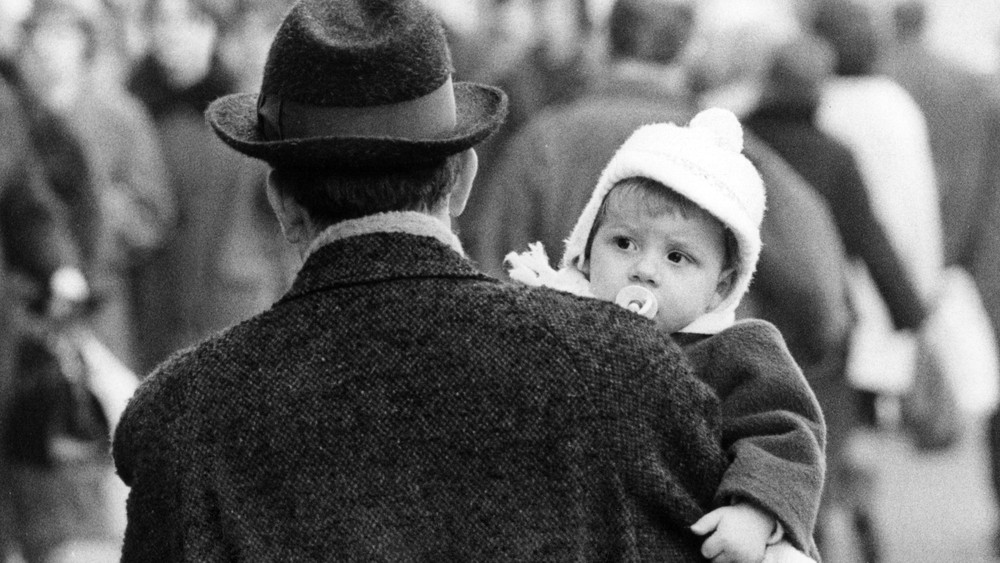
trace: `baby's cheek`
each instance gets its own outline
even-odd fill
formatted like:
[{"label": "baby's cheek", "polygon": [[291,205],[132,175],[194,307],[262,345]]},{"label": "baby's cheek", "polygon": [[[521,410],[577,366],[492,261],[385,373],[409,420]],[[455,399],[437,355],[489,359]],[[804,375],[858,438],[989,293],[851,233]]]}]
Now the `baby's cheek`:
[{"label": "baby's cheek", "polygon": [[614,301],[616,295],[619,289],[618,285],[608,275],[592,275],[591,280],[591,289],[595,297],[602,300],[609,301]]}]

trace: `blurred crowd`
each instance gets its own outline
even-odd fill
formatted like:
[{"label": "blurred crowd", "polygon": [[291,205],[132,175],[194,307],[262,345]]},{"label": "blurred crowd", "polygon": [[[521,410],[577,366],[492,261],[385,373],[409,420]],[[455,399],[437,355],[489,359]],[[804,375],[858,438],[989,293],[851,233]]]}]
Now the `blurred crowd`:
[{"label": "blurred crowd", "polygon": [[[426,0],[439,13],[449,34],[456,79],[496,84],[510,95],[509,117],[501,130],[478,149],[480,165],[476,188],[456,228],[467,252],[485,271],[503,277],[503,257],[536,241],[559,250],[614,149],[640,124],[664,121],[686,123],[700,107],[722,106],[738,114],[747,130],[746,152],[760,170],[769,191],[762,258],[743,315],[766,318],[779,327],[824,407],[828,426],[828,485],[817,539],[829,548],[829,518],[845,514],[866,561],[880,561],[879,523],[871,515],[871,478],[848,446],[853,432],[897,416],[910,421],[918,447],[944,447],[952,438],[904,399],[927,363],[928,319],[935,316],[946,269],[958,266],[972,278],[993,328],[1000,319],[1000,154],[1000,81],[966,69],[929,49],[925,32],[933,11],[917,0],[859,3],[841,0]],[[89,456],[58,448],[52,430],[32,439],[21,420],[5,415],[37,374],[66,362],[49,338],[68,324],[83,325],[140,377],[176,351],[268,307],[287,288],[298,264],[264,198],[265,165],[222,148],[201,115],[211,100],[234,91],[257,91],[270,39],[288,7],[289,0],[0,0],[0,415],[4,451],[0,471],[0,549],[29,563],[57,560],[71,542],[105,545],[113,554],[120,542],[100,489],[110,470],[106,449]],[[1000,424],[991,420],[991,452],[1000,457]]]},{"label": "blurred crowd", "polygon": [[[264,195],[265,167],[224,149],[204,123],[203,112],[210,101],[228,92],[257,89],[269,42],[288,5],[279,1],[197,1],[5,0],[0,5],[0,224],[4,267],[0,279],[0,362],[0,412],[4,412],[0,539],[3,549],[30,562],[50,560],[74,540],[119,547],[104,491],[111,471],[106,442],[88,456],[89,435],[66,412],[80,405],[57,395],[68,388],[58,380],[72,356],[59,352],[70,326],[89,330],[129,368],[143,375],[173,352],[266,308],[288,285],[297,263],[285,247]],[[50,396],[37,397],[43,386]]]}]

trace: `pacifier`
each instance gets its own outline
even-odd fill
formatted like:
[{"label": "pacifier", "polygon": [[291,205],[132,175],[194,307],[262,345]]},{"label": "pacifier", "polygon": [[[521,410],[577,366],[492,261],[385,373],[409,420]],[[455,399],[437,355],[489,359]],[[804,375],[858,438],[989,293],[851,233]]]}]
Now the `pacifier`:
[{"label": "pacifier", "polygon": [[645,317],[649,319],[654,319],[658,309],[658,304],[655,295],[649,290],[642,286],[630,285],[621,289],[616,296],[615,303],[620,306]]}]

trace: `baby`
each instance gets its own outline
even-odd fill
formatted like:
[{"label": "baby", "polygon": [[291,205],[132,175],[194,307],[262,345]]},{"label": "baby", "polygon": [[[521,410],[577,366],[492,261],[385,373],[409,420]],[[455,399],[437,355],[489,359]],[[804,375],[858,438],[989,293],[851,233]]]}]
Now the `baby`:
[{"label": "baby", "polygon": [[669,124],[649,124],[635,131],[610,160],[568,240],[560,271],[552,270],[540,245],[533,245],[528,253],[507,255],[512,279],[615,302],[651,319],[685,349],[696,373],[719,394],[723,418],[722,443],[731,462],[716,493],[716,507],[692,525],[691,530],[704,538],[701,554],[716,562],[805,561],[817,555],[812,535],[823,482],[825,429],[820,409],[812,392],[774,325],[758,320],[735,321],[735,311],[753,276],[761,247],[759,231],[765,205],[764,186],[754,166],[742,154],[742,130],[736,118],[727,110],[711,109],[698,113],[687,128]]}]

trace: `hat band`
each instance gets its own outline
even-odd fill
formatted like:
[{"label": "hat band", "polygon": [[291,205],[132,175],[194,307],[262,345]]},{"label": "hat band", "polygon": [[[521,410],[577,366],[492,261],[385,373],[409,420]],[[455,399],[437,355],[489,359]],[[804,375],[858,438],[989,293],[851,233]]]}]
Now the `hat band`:
[{"label": "hat band", "polygon": [[441,86],[428,94],[412,100],[391,104],[361,107],[333,107],[312,105],[284,99],[279,96],[261,93],[258,98],[258,122],[265,139],[269,141],[330,137],[389,137],[415,139],[436,137],[453,131],[457,123],[456,106],[452,80],[450,76]]}]

